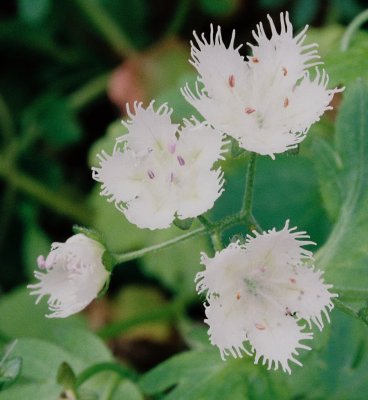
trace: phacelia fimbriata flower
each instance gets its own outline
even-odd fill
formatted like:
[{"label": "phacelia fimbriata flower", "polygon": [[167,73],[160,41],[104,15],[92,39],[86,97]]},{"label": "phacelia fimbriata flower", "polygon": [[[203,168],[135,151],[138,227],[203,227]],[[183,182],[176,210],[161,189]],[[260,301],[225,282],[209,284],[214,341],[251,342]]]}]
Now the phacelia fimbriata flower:
[{"label": "phacelia fimbriata flower", "polygon": [[79,312],[87,306],[92,300],[96,298],[109,278],[110,273],[106,270],[102,260],[105,249],[100,243],[80,233],[71,237],[64,243],[53,243],[50,252],[46,258],[39,256],[37,260],[40,271],[33,272],[35,276],[40,282],[27,286],[32,289],[31,294],[37,296],[36,305],[45,296],[49,296],[48,303],[49,308],[52,313],[46,316],[52,318],[63,318]]},{"label": "phacelia fimbriata flower", "polygon": [[192,43],[190,61],[197,70],[199,75],[195,93],[186,85],[182,92],[188,102],[198,110],[208,122],[221,131],[235,138],[244,149],[274,158],[274,153],[281,153],[294,147],[304,139],[310,126],[317,121],[326,110],[331,109],[330,103],[333,95],[342,89],[327,89],[328,76],[324,70],[320,72],[316,66],[311,75],[310,69],[321,63],[316,49],[317,44],[304,45],[307,26],[297,35],[293,37],[293,28],[289,20],[288,13],[282,14],[280,18],[281,28],[279,33],[268,15],[272,36],[267,36],[261,22],[253,33],[256,44],[248,44],[253,52],[245,61],[238,51],[242,46],[235,47],[235,31],[228,47],[223,43],[220,26],[215,33],[212,26],[209,40],[202,34],[200,38],[194,32],[196,43]]},{"label": "phacelia fimbriata flower", "polygon": [[210,259],[203,253],[201,260],[206,269],[196,275],[197,293],[206,293],[205,311],[211,343],[219,348],[223,360],[227,356],[241,357],[243,353],[250,355],[255,354],[255,364],[262,358],[268,369],[273,368],[277,369],[280,364],[284,371],[291,373],[289,361],[302,365],[296,358],[299,349],[311,349],[302,341],[312,339],[313,335],[310,331],[313,322],[321,331],[324,325],[323,316],[329,321],[328,313],[333,307],[332,298],[337,295],[329,292],[332,285],[325,284],[322,278],[322,272],[314,269],[312,252],[302,246],[313,244],[305,232],[295,232],[295,228],[289,228],[289,221],[280,232],[273,229],[262,234],[254,233],[255,237],[247,235],[245,244],[233,243]]},{"label": "phacelia fimbriata flower", "polygon": [[93,178],[101,184],[101,194],[116,205],[119,211],[123,212],[129,221],[141,228],[157,229],[169,227],[175,217],[182,219],[195,217],[210,209],[224,189],[221,169],[213,169],[213,164],[222,157],[223,135],[215,130],[206,123],[201,123],[194,119],[184,121],[182,128],[172,123],[170,117],[172,110],[166,104],[162,105],[155,112],[153,101],[146,110],[141,103],[135,103],[133,115],[128,108],[130,120],[123,122],[129,133],[118,138],[112,156],[104,152],[98,155],[101,164],[93,169]]}]

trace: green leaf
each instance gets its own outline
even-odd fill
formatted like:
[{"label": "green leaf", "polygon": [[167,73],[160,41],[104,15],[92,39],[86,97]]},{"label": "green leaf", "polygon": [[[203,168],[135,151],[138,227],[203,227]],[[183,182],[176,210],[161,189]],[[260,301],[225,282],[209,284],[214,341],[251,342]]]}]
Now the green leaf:
[{"label": "green leaf", "polygon": [[13,386],[6,390],[0,393],[0,400],[19,400],[32,399],[43,400],[58,399],[60,394],[62,390],[61,387],[53,383],[27,383],[29,384],[17,385]]},{"label": "green leaf", "polygon": [[19,375],[21,371],[22,363],[22,359],[19,357],[10,357],[12,358],[8,358],[0,363],[0,390],[2,390],[7,387],[11,385],[16,380]]},{"label": "green leaf", "polygon": [[139,388],[136,384],[128,380],[124,380],[118,387],[114,392],[113,397],[112,395],[112,400],[144,400],[144,397]]},{"label": "green leaf", "polygon": [[347,85],[353,83],[359,76],[368,81],[368,58],[366,57],[368,50],[368,33],[364,31],[360,31],[354,34],[346,51],[341,51],[341,41],[344,31],[344,27],[333,25],[325,28],[315,29],[311,29],[308,35],[308,43],[315,41],[318,42],[320,50],[324,63],[324,67],[328,73],[330,78],[329,88],[339,85]]},{"label": "green leaf", "polygon": [[56,379],[58,384],[60,384],[65,389],[70,389],[74,390],[76,381],[76,376],[73,370],[69,364],[65,362],[62,362],[59,367],[57,373],[57,377]]},{"label": "green leaf", "polygon": [[228,362],[222,362],[218,351],[213,350],[209,351],[196,351],[188,352],[175,356],[144,375],[140,382],[140,386],[144,393],[151,395],[159,393],[171,389],[169,393],[165,396],[165,400],[191,400],[195,399],[202,400],[221,400],[225,399],[240,400],[244,400],[248,399],[248,384],[247,386],[248,364],[242,360],[231,360]]},{"label": "green leaf", "polygon": [[51,7],[50,0],[31,0],[33,1],[25,0],[18,0],[18,11],[21,19],[28,23],[34,24],[38,23],[42,21],[46,18],[50,11]]},{"label": "green leaf", "polygon": [[46,302],[42,302],[36,306],[34,296],[30,296],[30,290],[24,287],[21,287],[8,294],[4,295],[0,298],[0,328],[3,333],[10,337],[31,337],[48,339],[53,333],[69,327],[80,327],[84,326],[83,319],[79,316],[73,316],[66,319],[51,319],[45,318],[45,314],[49,313]]},{"label": "green leaf", "polygon": [[235,12],[239,6],[241,1],[237,0],[200,0],[200,5],[204,12],[212,16],[226,16],[231,14]]},{"label": "green leaf", "polygon": [[[368,193],[368,85],[364,80],[359,80],[346,91],[336,123],[336,132],[334,148],[326,150],[327,157],[320,157],[321,150],[328,148],[326,143],[321,149],[317,142],[315,162],[320,164],[318,170],[323,183],[332,175],[336,185],[336,194],[341,204],[337,221],[331,233],[327,242],[317,255],[316,265],[326,271],[325,278],[339,288],[352,289],[349,293],[342,294],[341,300],[357,301],[354,307],[366,306],[363,300],[368,299],[368,270],[367,266],[368,252],[364,239],[368,233],[368,216],[367,211]],[[330,202],[336,204],[336,200],[328,200],[334,193],[332,189],[323,196]],[[327,158],[337,160],[337,163],[330,162],[326,169],[325,164]]]}]

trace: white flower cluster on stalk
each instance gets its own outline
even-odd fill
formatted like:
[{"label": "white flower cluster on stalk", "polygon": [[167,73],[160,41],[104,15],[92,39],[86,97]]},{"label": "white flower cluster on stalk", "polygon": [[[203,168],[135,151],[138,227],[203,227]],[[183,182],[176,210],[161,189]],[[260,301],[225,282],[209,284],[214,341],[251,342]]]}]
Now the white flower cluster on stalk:
[{"label": "white flower cluster on stalk", "polygon": [[104,152],[98,155],[101,166],[93,168],[93,178],[101,184],[101,194],[107,197],[109,201],[114,202],[119,211],[123,212],[129,221],[141,228],[158,229],[169,227],[176,216],[180,219],[196,217],[210,209],[222,192],[223,181],[221,169],[213,169],[213,163],[222,158],[223,136],[206,123],[201,123],[194,119],[184,121],[181,127],[171,122],[172,109],[163,103],[155,112],[153,101],[145,110],[141,103],[135,103],[134,113],[128,112],[130,120],[124,123],[128,130],[127,134],[118,138],[112,156]]},{"label": "white flower cluster on stalk", "polygon": [[329,292],[332,286],[324,283],[321,271],[314,270],[312,253],[302,247],[313,243],[305,232],[294,232],[296,228],[289,228],[288,220],[281,231],[270,230],[261,234],[254,233],[254,237],[248,235],[245,244],[233,243],[210,259],[203,253],[201,260],[206,269],[196,275],[197,293],[206,293],[205,310],[211,343],[219,348],[223,359],[227,356],[241,357],[243,352],[250,355],[255,354],[255,364],[262,358],[268,369],[273,368],[277,369],[280,365],[284,371],[291,373],[289,361],[302,365],[296,358],[299,349],[311,349],[301,341],[312,339],[313,335],[306,327],[311,328],[313,322],[321,331],[324,325],[323,316],[329,321],[328,313],[333,307],[332,298],[338,296]]},{"label": "white flower cluster on stalk", "polygon": [[47,317],[54,318],[65,318],[84,309],[92,300],[96,298],[109,278],[110,273],[105,268],[102,259],[105,248],[98,242],[82,234],[76,234],[68,239],[65,243],[53,243],[50,252],[46,258],[39,256],[37,260],[40,271],[35,271],[34,275],[40,282],[27,286],[32,290],[30,294],[37,296],[36,305],[45,296],[49,296],[48,305],[51,312]]},{"label": "white flower cluster on stalk", "polygon": [[[181,90],[184,96],[203,116],[213,126],[236,139],[244,149],[274,158],[274,153],[281,153],[294,147],[304,139],[310,126],[319,119],[325,111],[332,108],[330,104],[333,95],[342,89],[327,89],[328,76],[324,70],[320,72],[317,65],[322,63],[316,49],[317,44],[305,45],[307,25],[298,35],[293,36],[293,28],[287,13],[280,13],[281,30],[278,32],[272,19],[268,16],[272,36],[267,36],[262,23],[258,24],[253,36],[257,44],[248,44],[253,52],[245,61],[238,51],[242,46],[235,47],[235,30],[227,48],[223,41],[220,26],[215,33],[212,25],[209,40],[202,34],[200,38],[194,31],[196,43],[192,43],[191,53],[192,57],[190,61],[197,70],[199,75],[194,92],[187,85]],[[311,67],[317,67],[311,72]]]}]

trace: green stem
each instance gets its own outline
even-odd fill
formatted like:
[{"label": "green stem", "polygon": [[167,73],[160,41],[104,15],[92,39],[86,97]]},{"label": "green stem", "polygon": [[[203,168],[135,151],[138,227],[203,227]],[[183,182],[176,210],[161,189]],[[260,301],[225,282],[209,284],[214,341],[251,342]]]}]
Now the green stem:
[{"label": "green stem", "polygon": [[100,32],[118,55],[119,55],[123,58],[131,56],[135,54],[134,47],[129,39],[101,5],[97,1],[85,0],[76,0],[80,8]]},{"label": "green stem", "polygon": [[98,335],[103,339],[109,339],[121,334],[135,327],[147,322],[160,321],[169,321],[175,319],[180,312],[183,308],[185,303],[183,299],[180,299],[160,308],[160,309],[153,311],[148,312],[126,320],[113,323],[104,327],[98,331]]},{"label": "green stem", "polygon": [[139,250],[121,254],[113,254],[114,257],[118,264],[139,258],[145,255],[165,248],[173,245],[182,241],[201,234],[205,234],[206,230],[203,226],[194,230],[188,232],[182,235],[164,242],[144,248]]},{"label": "green stem", "polygon": [[212,246],[214,250],[215,251],[219,251],[223,249],[223,246],[221,237],[221,233],[217,227],[216,229],[216,224],[211,223],[204,215],[201,215],[197,217],[197,218],[206,230],[209,235],[211,239]]},{"label": "green stem", "polygon": [[84,225],[89,225],[91,217],[89,211],[82,207],[78,201],[72,201],[68,199],[61,193],[54,192],[39,182],[17,170],[11,166],[8,168],[3,164],[0,163],[0,176],[15,188],[20,190],[36,199],[41,203],[54,211],[66,216],[75,221]]},{"label": "green stem", "polygon": [[191,0],[180,0],[174,15],[169,25],[166,30],[165,35],[166,36],[170,36],[177,33],[181,28],[185,21],[190,9]]},{"label": "green stem", "polygon": [[133,371],[119,364],[114,363],[110,362],[102,362],[104,363],[99,363],[91,366],[83,371],[77,376],[76,383],[77,388],[81,386],[82,384],[95,375],[107,371],[113,371],[119,374],[123,378],[135,379],[136,375]]},{"label": "green stem", "polygon": [[252,214],[252,209],[253,193],[255,177],[256,160],[257,154],[255,153],[250,153],[250,157],[246,176],[245,189],[242,206],[241,211],[242,215],[248,216]]},{"label": "green stem", "polygon": [[348,49],[351,40],[356,31],[360,28],[360,26],[368,20],[368,9],[367,9],[356,16],[351,22],[348,26],[343,36],[341,41],[340,50],[344,52]]},{"label": "green stem", "polygon": [[108,82],[112,72],[108,72],[93,79],[69,96],[68,100],[69,104],[74,111],[78,111],[95,99],[101,95],[106,92]]},{"label": "green stem", "polygon": [[212,245],[215,251],[220,251],[223,249],[223,245],[221,235],[221,233],[217,230],[211,234],[211,239]]},{"label": "green stem", "polygon": [[119,376],[115,376],[114,379],[111,380],[107,386],[105,390],[101,395],[100,400],[110,400],[112,399],[114,394],[121,382],[121,377]]},{"label": "green stem", "polygon": [[8,143],[16,136],[14,123],[9,109],[2,95],[0,95],[0,129],[2,133],[5,142]]},{"label": "green stem", "polygon": [[133,260],[141,257],[147,254],[158,251],[165,248],[176,244],[193,237],[207,233],[211,234],[217,231],[223,231],[223,230],[238,224],[244,223],[244,215],[240,214],[235,214],[219,221],[211,224],[211,228],[209,230],[203,226],[188,232],[182,235],[164,242],[144,248],[139,250],[126,253],[118,254],[119,253],[112,254],[116,262],[116,265],[124,262]]}]

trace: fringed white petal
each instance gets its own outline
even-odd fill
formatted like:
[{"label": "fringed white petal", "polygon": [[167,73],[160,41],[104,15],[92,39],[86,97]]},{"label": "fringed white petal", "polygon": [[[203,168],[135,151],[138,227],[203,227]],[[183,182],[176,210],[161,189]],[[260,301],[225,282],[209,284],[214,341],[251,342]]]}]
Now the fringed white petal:
[{"label": "fringed white petal", "polygon": [[102,262],[102,257],[105,250],[103,246],[96,241],[89,238],[82,234],[77,234],[68,239],[65,243],[53,243],[49,254],[45,260],[41,263],[40,267],[45,267],[43,272],[35,271],[34,275],[40,281],[35,284],[27,285],[31,290],[30,295],[37,295],[36,304],[45,296],[49,296],[48,305],[51,312],[47,317],[54,318],[63,318],[80,311],[88,305],[98,294],[104,285],[109,275]]},{"label": "fringed white petal", "polygon": [[311,349],[302,342],[313,338],[311,332],[306,331],[303,321],[307,322],[310,329],[313,322],[322,330],[323,325],[322,317],[329,319],[328,313],[333,307],[331,299],[337,295],[329,293],[330,285],[326,285],[321,278],[321,273],[313,270],[313,254],[302,246],[313,244],[305,232],[295,232],[296,228],[290,228],[288,220],[281,231],[274,229],[261,233],[254,232],[254,236],[248,235],[244,244],[237,242],[231,244],[211,258],[202,252],[201,262],[206,268],[195,276],[197,293],[206,295],[206,322],[210,327],[209,332],[211,343],[219,347],[223,359],[229,355],[237,357],[246,351],[246,341],[250,344],[257,364],[260,359],[269,369],[281,367],[286,372],[291,373],[289,362],[301,365],[297,358],[299,349]]}]

